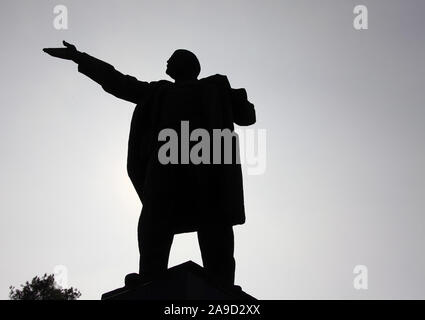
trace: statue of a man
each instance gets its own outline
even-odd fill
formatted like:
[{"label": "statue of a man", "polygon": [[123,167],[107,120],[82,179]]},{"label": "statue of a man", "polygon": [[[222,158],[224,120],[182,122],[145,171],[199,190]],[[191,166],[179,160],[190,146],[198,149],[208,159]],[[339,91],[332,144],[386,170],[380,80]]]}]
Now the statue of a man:
[{"label": "statue of a man", "polygon": [[[42,50],[52,56],[73,61],[78,64],[78,70],[101,85],[105,91],[117,97],[136,104],[131,123],[128,151],[127,172],[143,205],[138,226],[138,237],[140,256],[139,275],[143,278],[151,278],[166,270],[171,246],[174,234],[197,231],[204,268],[225,284],[233,285],[235,271],[233,226],[245,223],[245,216],[241,167],[237,160],[230,163],[176,163],[163,164],[158,159],[158,152],[163,142],[159,141],[158,136],[162,129],[174,129],[179,133],[182,121],[189,124],[190,130],[203,129],[209,132],[219,129],[234,132],[234,123],[243,126],[254,124],[256,120],[254,106],[248,101],[245,89],[232,89],[226,77],[219,74],[198,80],[201,67],[197,58],[191,51],[180,49],[175,51],[168,60],[166,72],[175,82],[164,80],[150,82],[140,81],[131,76],[122,74],[109,64],[77,50],[75,46],[64,41],[64,48],[47,48]],[[238,158],[238,139],[232,142],[233,159]],[[134,282],[136,275],[127,277],[128,282]],[[193,146],[196,140],[188,143]]]}]

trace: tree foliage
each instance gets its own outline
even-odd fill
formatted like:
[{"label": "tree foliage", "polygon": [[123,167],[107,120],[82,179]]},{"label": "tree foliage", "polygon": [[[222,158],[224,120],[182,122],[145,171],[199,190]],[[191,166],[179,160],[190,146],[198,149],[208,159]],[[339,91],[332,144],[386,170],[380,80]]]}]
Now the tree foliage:
[{"label": "tree foliage", "polygon": [[32,279],[31,282],[26,281],[25,285],[21,285],[21,289],[18,289],[12,286],[9,287],[10,290],[9,297],[12,300],[74,300],[78,299],[81,295],[80,291],[71,287],[66,289],[58,287],[55,281],[53,274],[48,275],[44,274],[41,278],[37,276]]}]

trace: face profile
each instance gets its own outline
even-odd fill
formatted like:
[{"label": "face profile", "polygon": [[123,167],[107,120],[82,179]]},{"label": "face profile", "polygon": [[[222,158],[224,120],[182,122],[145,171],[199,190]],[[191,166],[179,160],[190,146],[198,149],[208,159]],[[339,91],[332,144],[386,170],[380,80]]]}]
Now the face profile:
[{"label": "face profile", "polygon": [[199,61],[195,54],[188,50],[184,49],[177,49],[167,61],[167,65],[166,74],[167,74],[176,81],[193,80],[197,79],[201,69]]}]

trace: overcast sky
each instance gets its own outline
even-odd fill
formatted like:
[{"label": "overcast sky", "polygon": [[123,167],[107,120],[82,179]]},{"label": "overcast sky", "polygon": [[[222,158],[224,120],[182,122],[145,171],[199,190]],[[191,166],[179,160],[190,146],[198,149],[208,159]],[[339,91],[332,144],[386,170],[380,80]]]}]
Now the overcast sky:
[{"label": "overcast sky", "polygon": [[[76,44],[79,49],[114,65],[118,70],[148,81],[168,78],[164,72],[167,59],[176,48],[185,48],[197,53],[202,66],[201,77],[218,73],[227,75],[234,88],[244,87],[256,107],[258,122],[252,128],[267,130],[267,170],[263,175],[244,175],[247,223],[235,228],[236,246],[236,282],[247,292],[260,299],[425,298],[425,110],[424,106],[425,90],[425,2],[421,0],[351,0],[141,1],[22,1],[2,0],[0,4],[0,86],[1,165],[0,170],[0,298],[8,299],[8,285],[17,286],[36,275],[53,272],[56,265],[66,265],[70,285],[80,288],[83,299],[99,299],[102,293],[122,286],[125,274],[138,270],[137,226],[141,205],[126,173],[126,152],[130,121],[135,106],[105,93],[100,87],[78,72],[75,64],[50,57],[42,52],[42,48],[60,46],[63,39]],[[202,263],[195,233],[175,237],[170,260],[170,267],[188,260]],[[368,5],[370,29],[359,31],[353,28],[353,7],[359,4]],[[68,9],[68,30],[55,30],[53,7],[63,3]],[[357,264],[368,267],[368,290],[355,290],[353,269]]]}]

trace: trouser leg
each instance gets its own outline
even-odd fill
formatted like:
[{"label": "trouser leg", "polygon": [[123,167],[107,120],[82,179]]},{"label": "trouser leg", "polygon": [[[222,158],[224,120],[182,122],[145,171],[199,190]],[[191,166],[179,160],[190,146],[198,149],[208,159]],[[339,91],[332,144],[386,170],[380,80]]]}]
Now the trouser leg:
[{"label": "trouser leg", "polygon": [[142,213],[139,219],[138,230],[138,241],[140,257],[139,268],[139,273],[143,276],[154,276],[162,272],[167,270],[170,251],[173,239],[173,234],[168,227],[159,223],[154,223],[142,209]]},{"label": "trouser leg", "polygon": [[201,228],[198,232],[198,239],[204,267],[210,273],[220,279],[227,284],[234,284],[235,271],[234,248],[234,235],[232,226],[216,226],[212,227]]}]

